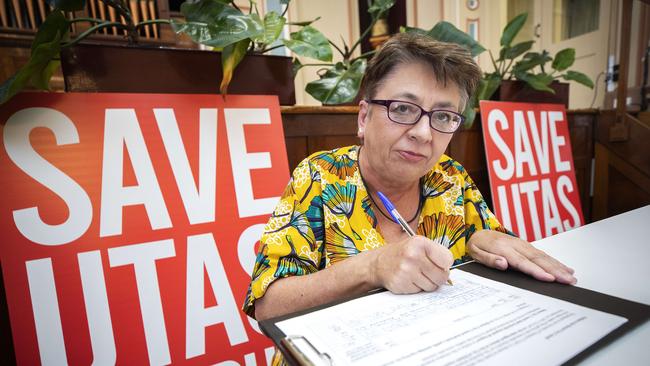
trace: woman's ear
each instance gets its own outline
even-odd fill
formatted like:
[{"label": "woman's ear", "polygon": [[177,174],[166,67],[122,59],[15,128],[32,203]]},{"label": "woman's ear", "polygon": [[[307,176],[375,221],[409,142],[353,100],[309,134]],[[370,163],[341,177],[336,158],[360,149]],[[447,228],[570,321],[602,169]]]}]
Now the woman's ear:
[{"label": "woman's ear", "polygon": [[369,105],[364,99],[359,102],[358,125],[358,129],[357,136],[363,140],[366,126],[370,111],[369,110]]}]

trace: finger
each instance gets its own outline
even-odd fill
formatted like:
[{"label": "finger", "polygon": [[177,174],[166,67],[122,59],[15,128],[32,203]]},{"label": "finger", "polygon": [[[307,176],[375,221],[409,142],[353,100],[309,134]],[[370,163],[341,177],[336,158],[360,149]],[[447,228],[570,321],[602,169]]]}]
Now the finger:
[{"label": "finger", "polygon": [[445,247],[428,239],[423,243],[426,255],[430,261],[438,267],[444,270],[448,270],[453,263],[454,259],[452,253]]},{"label": "finger", "polygon": [[556,278],[551,274],[547,272],[541,267],[517,251],[511,248],[505,250],[503,254],[509,265],[517,269],[522,272],[530,275],[538,280],[550,282],[555,281]]},{"label": "finger", "polygon": [[471,253],[470,253],[473,259],[489,267],[501,270],[506,270],[508,267],[508,262],[503,256],[488,252],[476,246],[474,246]]},{"label": "finger", "polygon": [[449,268],[441,268],[437,266],[437,265],[430,261],[428,257],[424,257],[421,262],[420,266],[422,273],[427,279],[438,287],[442,285],[448,281],[449,277]]},{"label": "finger", "polygon": [[435,291],[438,287],[438,285],[429,278],[423,273],[419,273],[421,274],[416,275],[414,279],[413,280],[414,285],[421,289],[422,290],[427,292],[431,292]]},{"label": "finger", "polygon": [[568,284],[575,284],[577,281],[573,275],[574,271],[570,268],[566,266],[556,259],[550,256],[543,251],[531,246],[530,247],[522,250],[525,256],[548,273],[554,276],[558,282]]}]

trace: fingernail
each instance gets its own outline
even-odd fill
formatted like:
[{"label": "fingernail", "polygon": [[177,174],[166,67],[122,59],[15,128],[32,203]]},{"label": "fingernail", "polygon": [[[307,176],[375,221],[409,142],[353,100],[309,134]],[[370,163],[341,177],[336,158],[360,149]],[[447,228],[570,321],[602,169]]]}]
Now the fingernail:
[{"label": "fingernail", "polygon": [[498,268],[505,269],[507,265],[506,261],[502,258],[497,258],[495,262]]}]

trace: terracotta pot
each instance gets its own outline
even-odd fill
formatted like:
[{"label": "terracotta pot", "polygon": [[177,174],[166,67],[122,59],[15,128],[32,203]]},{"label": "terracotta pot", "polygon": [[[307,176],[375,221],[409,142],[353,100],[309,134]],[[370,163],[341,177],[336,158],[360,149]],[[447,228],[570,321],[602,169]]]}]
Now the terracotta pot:
[{"label": "terracotta pot", "polygon": [[[61,50],[61,60],[66,92],[109,92],[218,94],[222,75],[221,66],[221,56],[220,52],[143,46],[81,44]],[[281,105],[295,105],[295,92],[292,69],[292,61],[291,57],[252,54],[246,56],[237,67],[228,90],[228,94],[269,95],[278,95]]]},{"label": "terracotta pot", "polygon": [[501,85],[494,94],[493,100],[520,102],[545,103],[564,104],[568,110],[569,94],[569,84],[556,81],[553,82],[548,86],[555,91],[555,94],[536,90],[528,86],[525,82],[517,80],[503,80]]}]

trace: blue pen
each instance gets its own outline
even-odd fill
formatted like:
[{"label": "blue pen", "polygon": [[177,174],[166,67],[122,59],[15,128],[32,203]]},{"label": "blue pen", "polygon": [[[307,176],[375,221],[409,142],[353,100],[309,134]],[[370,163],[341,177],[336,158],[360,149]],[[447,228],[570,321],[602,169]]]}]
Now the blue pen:
[{"label": "blue pen", "polygon": [[[398,223],[407,234],[411,237],[415,236],[416,234],[407,222],[403,218],[396,209],[387,197],[381,192],[377,191],[377,194],[382,202],[382,203],[393,219],[394,221]],[[449,285],[453,285],[453,284],[450,278],[447,282]]]}]

